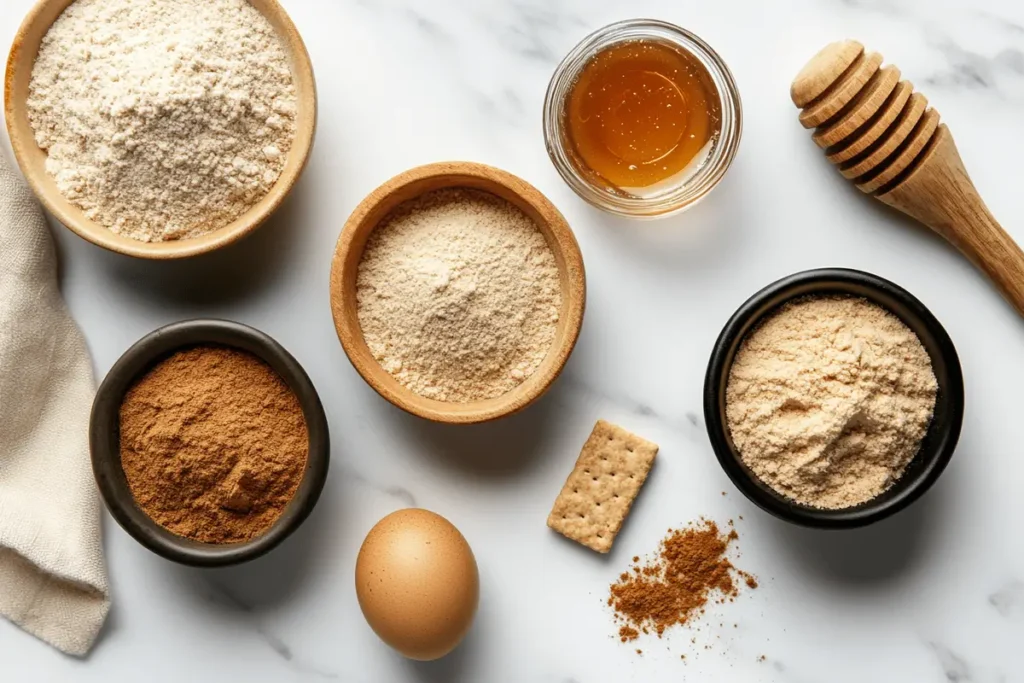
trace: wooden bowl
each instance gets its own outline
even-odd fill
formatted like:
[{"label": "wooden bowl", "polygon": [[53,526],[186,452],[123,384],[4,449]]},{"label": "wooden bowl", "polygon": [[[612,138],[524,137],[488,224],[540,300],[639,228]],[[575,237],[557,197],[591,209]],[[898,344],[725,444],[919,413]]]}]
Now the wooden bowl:
[{"label": "wooden bowl", "polygon": [[[585,304],[585,275],[581,252],[572,231],[558,209],[537,189],[514,175],[486,165],[468,162],[442,162],[414,168],[391,179],[369,194],[348,218],[338,241],[331,271],[331,303],[336,329],[343,347],[353,365],[367,383],[383,397],[398,407],[420,417],[442,423],[465,424],[489,421],[520,411],[544,394],[562,370],[575,345],[581,328]],[[534,374],[506,394],[486,400],[460,403],[440,401],[419,396],[399,383],[375,359],[364,340],[357,315],[356,284],[358,269],[367,239],[381,220],[400,204],[432,190],[454,187],[471,188],[492,193],[512,203],[529,216],[543,233],[554,253],[559,271],[562,300],[559,322],[551,349]]]},{"label": "wooden bowl", "polygon": [[4,105],[6,123],[13,150],[23,174],[42,203],[60,222],[86,240],[112,251],[140,258],[155,259],[183,258],[209,252],[234,242],[256,229],[279,207],[304,170],[313,143],[317,116],[316,88],[310,58],[298,31],[277,0],[247,0],[268,19],[279,37],[289,58],[298,100],[295,138],[285,167],[276,183],[260,201],[230,224],[200,237],[182,240],[149,243],[118,235],[86,217],[82,211],[64,198],[45,168],[46,153],[38,147],[29,121],[26,103],[34,63],[41,41],[53,23],[74,0],[40,0],[25,18],[14,40],[7,62]]}]

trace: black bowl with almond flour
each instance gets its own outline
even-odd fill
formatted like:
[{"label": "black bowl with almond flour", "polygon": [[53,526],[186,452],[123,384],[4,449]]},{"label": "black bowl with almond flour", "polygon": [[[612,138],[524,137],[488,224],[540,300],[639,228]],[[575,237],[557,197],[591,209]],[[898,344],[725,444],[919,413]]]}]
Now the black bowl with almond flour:
[{"label": "black bowl with almond flour", "polygon": [[[821,269],[797,273],[769,285],[748,299],[727,322],[713,349],[706,376],[704,391],[704,411],[708,434],[719,462],[734,484],[757,506],[779,518],[802,526],[839,529],[865,526],[896,513],[920,498],[937,480],[953,455],[962,426],[964,407],[964,385],[959,359],[952,341],[934,315],[913,295],[888,280],[862,271],[843,269]],[[726,419],[726,389],[733,360],[746,336],[784,304],[802,297],[840,295],[861,297],[891,312],[916,334],[930,357],[938,388],[933,417],[919,450],[902,475],[891,487],[871,500],[853,507],[831,510],[802,505],[780,494],[759,479],[743,462],[731,439]]]}]

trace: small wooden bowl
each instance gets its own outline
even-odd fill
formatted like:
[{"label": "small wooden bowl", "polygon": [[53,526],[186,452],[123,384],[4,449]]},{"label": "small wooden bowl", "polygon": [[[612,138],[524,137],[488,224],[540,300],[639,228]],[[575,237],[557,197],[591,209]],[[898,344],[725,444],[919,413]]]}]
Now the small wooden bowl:
[{"label": "small wooden bowl", "polygon": [[[544,394],[561,372],[575,345],[581,328],[585,304],[585,275],[581,252],[571,229],[557,208],[538,190],[520,178],[499,169],[473,162],[441,162],[413,168],[389,180],[368,195],[349,217],[338,240],[331,273],[331,303],[337,333],[348,358],[366,382],[384,398],[409,413],[441,423],[466,424],[494,420],[520,411]],[[506,394],[487,400],[461,403],[447,402],[422,397],[401,385],[375,359],[364,340],[357,315],[356,280],[365,244],[378,223],[400,204],[432,190],[455,187],[470,188],[489,192],[510,202],[529,216],[543,233],[553,251],[559,268],[562,302],[559,321],[551,350],[534,374]]]},{"label": "small wooden bowl", "polygon": [[87,218],[81,210],[64,198],[45,168],[47,154],[37,146],[28,116],[27,101],[32,71],[41,41],[53,23],[74,0],[40,0],[25,18],[14,40],[7,62],[4,102],[6,123],[13,150],[22,171],[36,195],[44,205],[61,223],[86,240],[112,251],[140,258],[164,260],[188,257],[212,251],[236,241],[254,230],[271,216],[281,204],[304,170],[313,143],[317,116],[317,97],[311,61],[298,31],[277,0],[248,0],[273,26],[289,58],[298,100],[295,138],[285,167],[275,185],[260,201],[230,224],[200,237],[184,240],[149,243],[121,236]]}]

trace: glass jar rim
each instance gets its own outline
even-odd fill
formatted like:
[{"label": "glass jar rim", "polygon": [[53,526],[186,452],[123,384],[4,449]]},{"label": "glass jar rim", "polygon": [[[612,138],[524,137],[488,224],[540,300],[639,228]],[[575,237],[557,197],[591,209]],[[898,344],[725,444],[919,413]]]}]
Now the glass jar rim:
[{"label": "glass jar rim", "polygon": [[[717,52],[700,37],[681,27],[661,20],[640,18],[615,22],[590,33],[573,48],[558,65],[549,84],[544,103],[543,125],[546,148],[553,163],[565,182],[582,198],[593,206],[611,213],[636,218],[658,218],[674,214],[692,206],[709,193],[724,176],[736,154],[742,131],[742,106],[737,86],[730,70]],[[609,47],[631,41],[647,39],[667,42],[693,55],[707,70],[720,99],[721,127],[718,138],[708,157],[697,172],[670,189],[653,197],[632,197],[614,193],[594,184],[581,173],[571,159],[566,145],[563,116],[566,99],[579,74],[595,55]]]}]

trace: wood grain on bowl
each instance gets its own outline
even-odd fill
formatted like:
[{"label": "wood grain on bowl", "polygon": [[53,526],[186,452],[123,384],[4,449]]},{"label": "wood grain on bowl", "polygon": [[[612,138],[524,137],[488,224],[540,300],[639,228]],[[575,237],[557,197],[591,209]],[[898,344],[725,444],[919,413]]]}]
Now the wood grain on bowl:
[{"label": "wood grain on bowl", "polygon": [[[517,412],[543,395],[560,373],[573,349],[580,331],[585,305],[585,273],[579,246],[566,220],[548,199],[528,182],[499,169],[473,162],[441,162],[414,168],[391,179],[369,194],[349,217],[338,240],[331,272],[331,305],[338,337],[352,364],[368,384],[388,401],[408,412],[438,422],[461,424],[489,421]],[[551,350],[534,374],[509,392],[491,399],[459,403],[438,401],[420,396],[403,386],[383,368],[373,355],[364,340],[358,319],[356,285],[359,266],[368,238],[380,221],[401,204],[425,193],[444,188],[469,188],[489,192],[515,205],[534,221],[553,251],[558,267],[562,298],[559,320]]]},{"label": "wood grain on bowl", "polygon": [[299,178],[308,160],[314,138],[317,120],[317,97],[312,65],[306,48],[295,26],[277,0],[247,0],[270,21],[280,39],[289,59],[298,102],[295,136],[283,171],[272,189],[246,212],[224,227],[197,238],[160,242],[144,242],[119,235],[90,219],[62,195],[53,179],[46,171],[46,152],[38,147],[29,118],[27,103],[33,66],[42,40],[53,23],[74,0],[40,0],[25,18],[13,42],[6,66],[4,105],[6,123],[13,150],[23,174],[41,202],[61,223],[86,240],[112,251],[145,259],[174,259],[199,255],[230,244],[251,233],[276,211]]}]

